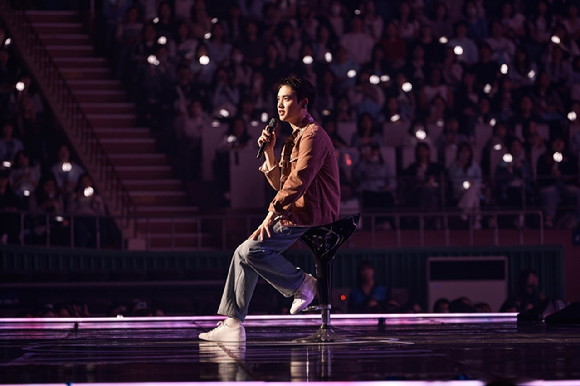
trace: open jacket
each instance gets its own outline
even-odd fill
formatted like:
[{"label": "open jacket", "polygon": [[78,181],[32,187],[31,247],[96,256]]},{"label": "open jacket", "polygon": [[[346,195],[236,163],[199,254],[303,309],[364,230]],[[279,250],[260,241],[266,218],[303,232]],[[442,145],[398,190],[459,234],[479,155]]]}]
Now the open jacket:
[{"label": "open jacket", "polygon": [[277,161],[277,166],[268,170],[265,163],[261,167],[271,186],[278,192],[269,206],[269,210],[280,216],[283,224],[298,226],[318,226],[333,222],[338,219],[340,204],[340,189],[338,163],[335,151],[331,140],[325,130],[308,115],[302,124],[300,129],[296,129],[286,141],[282,153],[282,161]]}]

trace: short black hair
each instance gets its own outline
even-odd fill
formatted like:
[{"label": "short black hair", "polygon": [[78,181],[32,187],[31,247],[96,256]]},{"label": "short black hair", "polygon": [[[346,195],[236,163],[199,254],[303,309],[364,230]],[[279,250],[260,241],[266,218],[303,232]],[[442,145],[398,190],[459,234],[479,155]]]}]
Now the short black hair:
[{"label": "short black hair", "polygon": [[308,99],[308,107],[312,106],[314,102],[316,94],[316,90],[312,83],[306,79],[292,76],[288,77],[282,78],[279,83],[279,89],[283,86],[287,86],[293,90],[297,96],[297,100],[300,102],[304,98]]}]

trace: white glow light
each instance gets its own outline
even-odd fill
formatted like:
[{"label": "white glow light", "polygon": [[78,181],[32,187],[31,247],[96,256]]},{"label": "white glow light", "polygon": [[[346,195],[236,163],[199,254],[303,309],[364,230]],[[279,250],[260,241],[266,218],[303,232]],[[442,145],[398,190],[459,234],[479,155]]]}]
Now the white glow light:
[{"label": "white glow light", "polygon": [[212,24],[214,24],[218,23],[219,19],[218,18],[214,18],[211,20]]},{"label": "white glow light", "polygon": [[422,129],[418,129],[415,134],[416,138],[420,140],[424,140],[427,136],[426,131]]},{"label": "white glow light", "polygon": [[4,43],[6,47],[10,46],[12,42],[11,38],[7,38]]},{"label": "white glow light", "polygon": [[484,93],[489,94],[491,92],[492,88],[493,87],[489,84],[486,84],[483,89]]},{"label": "white glow light", "polygon": [[536,75],[535,71],[533,69],[529,71],[528,74],[527,73],[529,79],[533,79]]},{"label": "white glow light", "polygon": [[24,190],[23,193],[24,196],[26,197],[30,196],[30,191],[28,190]]},{"label": "white glow light", "polygon": [[55,219],[57,222],[63,222],[64,220],[65,219],[61,216],[56,216]]},{"label": "white glow light", "polygon": [[489,123],[491,126],[495,126],[497,122],[495,118],[492,118]]},{"label": "white glow light", "polygon": [[253,127],[257,127],[259,124],[259,122],[255,120],[252,120],[250,123],[251,126]]},{"label": "white glow light", "polygon": [[498,143],[499,144],[495,144],[493,147],[494,150],[498,151],[502,149],[502,145]]},{"label": "white glow light", "polygon": [[21,91],[23,91],[25,89],[25,85],[22,81],[16,83],[16,90]]},{"label": "white glow light", "polygon": [[265,112],[262,113],[260,118],[263,123],[267,122],[269,118],[268,114]]},{"label": "white glow light", "polygon": [[513,156],[509,153],[505,153],[507,154],[504,154],[502,158],[504,162],[509,163],[513,162]]},{"label": "white glow light", "polygon": [[329,116],[331,113],[329,110],[325,109],[323,110],[322,111],[322,115],[327,116]]},{"label": "white glow light", "polygon": [[227,137],[227,141],[228,143],[232,143],[236,141],[237,138],[233,135],[231,135]]},{"label": "white glow light", "polygon": [[228,111],[225,109],[221,109],[220,108],[219,113],[222,117],[228,117],[230,115],[229,111]]},{"label": "white glow light", "polygon": [[157,17],[153,19],[153,23],[156,24],[159,22],[159,18]]},{"label": "white glow light", "polygon": [[572,111],[567,114],[567,118],[571,121],[573,121],[577,119],[577,115],[576,112]]},{"label": "white glow light", "polygon": [[500,72],[505,75],[506,74],[507,74],[509,69],[507,65],[508,64],[502,64],[500,68]]},{"label": "white glow light", "polygon": [[398,114],[393,115],[390,119],[391,121],[392,122],[396,122],[400,120],[400,115]]},{"label": "white glow light", "polygon": [[439,42],[442,44],[447,44],[448,42],[448,38],[446,36],[442,36],[439,38]]},{"label": "white glow light", "polygon": [[68,162],[64,162],[61,167],[63,172],[70,172],[72,169],[72,164]]},{"label": "white glow light", "polygon": [[463,49],[461,46],[455,46],[453,51],[456,55],[460,56],[462,55],[464,50]]},{"label": "white glow light", "polygon": [[359,15],[361,14],[361,11],[358,9],[357,8],[354,12],[354,14],[358,16]]},{"label": "white glow light", "polygon": [[563,154],[560,152],[556,152],[553,154],[553,158],[555,162],[559,163],[563,161]]},{"label": "white glow light", "polygon": [[6,168],[10,168],[12,164],[10,161],[3,161],[2,164],[2,166]]},{"label": "white glow light", "polygon": [[561,40],[558,36],[555,35],[551,37],[551,41],[555,44],[560,44]]},{"label": "white glow light", "polygon": [[374,85],[376,85],[380,83],[380,78],[376,75],[371,75],[369,79],[370,83]]},{"label": "white glow light", "polygon": [[164,36],[160,36],[157,41],[159,45],[165,45],[167,42],[167,38]]},{"label": "white glow light", "polygon": [[308,55],[304,56],[302,61],[303,61],[304,64],[309,65],[313,63],[313,59],[312,56]]},{"label": "white glow light", "polygon": [[204,35],[204,39],[207,40],[209,40],[211,37],[212,36],[211,32],[206,32]]},{"label": "white glow light", "polygon": [[202,55],[199,59],[199,63],[204,66],[210,63],[210,58],[206,55]]},{"label": "white glow light", "polygon": [[150,55],[147,57],[147,61],[150,65],[151,64],[155,65],[157,63],[158,65],[158,61],[156,56],[154,55]]},{"label": "white glow light", "polygon": [[402,90],[405,92],[410,92],[413,88],[412,84],[408,82],[404,82],[402,86]]},{"label": "white glow light", "polygon": [[390,76],[388,75],[382,75],[380,78],[381,81],[386,83],[387,82],[391,81],[390,80]]},{"label": "white glow light", "polygon": [[94,190],[93,188],[89,186],[90,187],[85,188],[83,192],[85,197],[89,197],[93,195],[94,194]]},{"label": "white glow light", "polygon": [[466,190],[470,188],[471,184],[469,181],[464,181],[462,185],[462,187]]},{"label": "white glow light", "polygon": [[352,69],[347,72],[347,77],[349,78],[353,78],[355,77],[357,73],[356,70]]},{"label": "white glow light", "polygon": [[444,121],[442,119],[438,119],[436,122],[436,126],[441,127],[445,126],[444,125]]},{"label": "white glow light", "polygon": [[331,53],[330,52],[326,52],[324,56],[325,61],[329,63],[331,62],[333,58]]},{"label": "white glow light", "polygon": [[212,126],[213,127],[218,127],[220,126],[220,122],[216,120],[214,120],[214,122],[213,120],[211,124]]}]

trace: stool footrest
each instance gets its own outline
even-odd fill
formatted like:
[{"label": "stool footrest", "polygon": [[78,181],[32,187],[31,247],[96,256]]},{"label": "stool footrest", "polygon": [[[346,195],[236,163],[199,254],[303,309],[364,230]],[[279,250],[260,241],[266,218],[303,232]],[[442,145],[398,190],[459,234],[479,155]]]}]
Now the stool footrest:
[{"label": "stool footrest", "polygon": [[306,308],[304,311],[314,311],[325,310],[329,310],[331,309],[331,305],[314,305]]}]

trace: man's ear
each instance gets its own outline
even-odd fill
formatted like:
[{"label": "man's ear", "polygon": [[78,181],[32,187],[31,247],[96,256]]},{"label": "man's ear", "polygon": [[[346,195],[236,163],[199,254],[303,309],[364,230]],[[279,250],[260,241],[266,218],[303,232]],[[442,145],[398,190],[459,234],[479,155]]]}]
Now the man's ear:
[{"label": "man's ear", "polygon": [[304,98],[301,103],[301,107],[305,109],[307,108],[308,104],[308,99],[306,98]]}]

